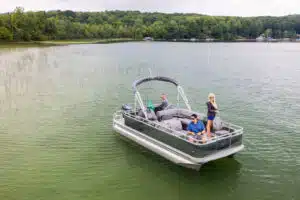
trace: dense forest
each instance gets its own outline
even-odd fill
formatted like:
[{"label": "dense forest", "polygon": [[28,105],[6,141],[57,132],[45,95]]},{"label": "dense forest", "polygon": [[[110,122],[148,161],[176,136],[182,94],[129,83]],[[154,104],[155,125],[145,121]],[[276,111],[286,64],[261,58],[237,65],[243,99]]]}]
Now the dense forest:
[{"label": "dense forest", "polygon": [[235,17],[211,16],[196,14],[184,14],[142,13],[138,11],[117,11],[91,12],[55,11],[24,12],[24,8],[18,7],[13,12],[0,14],[0,40],[7,41],[30,41],[53,40],[80,39],[90,39],[95,38],[99,39],[118,38],[124,38],[141,39],[147,36],[157,39],[169,40],[172,39],[186,39],[195,38],[199,39],[212,38],[229,41],[239,39],[254,39],[263,33],[266,37],[281,38],[295,38],[300,32],[300,15],[294,15],[279,17]]}]

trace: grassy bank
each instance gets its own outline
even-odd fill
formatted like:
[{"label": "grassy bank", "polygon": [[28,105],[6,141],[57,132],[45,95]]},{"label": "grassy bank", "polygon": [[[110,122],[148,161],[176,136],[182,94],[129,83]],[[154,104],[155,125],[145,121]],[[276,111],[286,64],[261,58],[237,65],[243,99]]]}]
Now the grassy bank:
[{"label": "grassy bank", "polygon": [[0,42],[0,49],[1,47],[3,48],[8,47],[6,48],[13,47],[41,47],[54,46],[67,45],[86,44],[102,44],[117,43],[126,42],[137,41],[129,38],[119,38],[117,39],[85,39],[67,40],[63,40],[43,41],[39,41],[19,42]]},{"label": "grassy bank", "polygon": [[[140,40],[136,40],[128,38],[120,38],[116,39],[86,39],[66,40],[61,40],[43,41],[39,41],[19,42],[1,42],[0,40],[0,48],[19,48],[38,47],[61,46],[69,45],[90,44],[99,44],[120,43],[125,42],[142,41]],[[230,43],[237,42],[256,42],[256,40],[254,39],[239,39],[230,41],[220,40],[214,40],[210,41],[204,40],[199,40],[193,41],[185,39],[169,40],[160,40],[158,39],[153,41],[160,42],[201,42],[199,43],[206,42],[214,43],[219,42],[226,42]],[[274,42],[284,42],[279,40],[278,40],[276,41],[271,41]],[[288,41],[291,42],[295,42],[293,41]]]},{"label": "grassy bank", "polygon": [[62,45],[80,44],[102,44],[115,43],[124,42],[135,41],[135,40],[128,38],[119,38],[115,39],[85,39],[67,40],[60,40],[46,41],[42,41],[38,43],[45,44]]}]

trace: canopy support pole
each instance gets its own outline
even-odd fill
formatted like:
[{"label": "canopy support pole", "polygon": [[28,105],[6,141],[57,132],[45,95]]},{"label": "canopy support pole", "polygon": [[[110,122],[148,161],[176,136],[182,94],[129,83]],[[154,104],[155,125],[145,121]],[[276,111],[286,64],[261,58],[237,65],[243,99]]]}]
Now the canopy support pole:
[{"label": "canopy support pole", "polygon": [[139,104],[141,109],[142,109],[142,110],[144,114],[146,119],[148,119],[147,113],[143,102],[139,92],[137,90],[135,93],[135,101],[138,101]]},{"label": "canopy support pole", "polygon": [[180,95],[178,89],[177,92],[177,107],[179,108]]},{"label": "canopy support pole", "polygon": [[178,91],[178,92],[181,96],[185,104],[189,111],[190,110],[191,112],[191,106],[190,106],[187,98],[182,87],[178,85],[177,87]]}]

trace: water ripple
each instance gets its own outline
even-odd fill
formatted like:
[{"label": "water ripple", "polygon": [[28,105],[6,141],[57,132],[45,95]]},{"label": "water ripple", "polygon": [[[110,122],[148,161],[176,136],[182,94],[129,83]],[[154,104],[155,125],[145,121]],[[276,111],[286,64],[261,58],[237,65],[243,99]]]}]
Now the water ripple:
[{"label": "water ripple", "polygon": [[[8,199],[132,199],[190,199],[196,196],[212,199],[297,199],[297,187],[300,183],[300,134],[299,130],[300,94],[298,55],[283,51],[299,47],[279,44],[188,44],[170,43],[132,43],[108,45],[79,45],[60,47],[9,50],[0,53],[0,101],[1,105],[0,148],[0,199]],[[179,167],[142,148],[119,139],[112,130],[112,113],[124,103],[129,103],[133,101],[131,85],[136,78],[147,75],[149,66],[154,74],[164,75],[177,78],[185,88],[194,108],[204,110],[208,92],[217,93],[217,101],[222,109],[221,117],[229,121],[244,127],[244,138],[245,150],[236,155],[234,159],[224,159],[205,165],[199,173]],[[170,99],[177,93],[171,88],[153,84],[144,90],[148,98],[159,99],[159,92],[168,92]]]}]

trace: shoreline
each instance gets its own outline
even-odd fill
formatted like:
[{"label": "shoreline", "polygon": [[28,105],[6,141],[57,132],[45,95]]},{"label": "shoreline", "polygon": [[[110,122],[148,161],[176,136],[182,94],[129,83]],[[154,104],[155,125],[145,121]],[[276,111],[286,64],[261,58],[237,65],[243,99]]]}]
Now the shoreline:
[{"label": "shoreline", "polygon": [[42,47],[61,46],[75,45],[84,44],[106,44],[119,43],[130,42],[141,41],[139,40],[130,39],[125,38],[122,38],[118,39],[84,39],[64,40],[59,40],[39,41],[14,41],[10,42],[4,41],[0,41],[0,48],[7,47]]},{"label": "shoreline", "polygon": [[266,41],[268,40],[262,41],[258,41],[255,39],[245,39],[227,40],[220,40],[216,39],[212,40],[208,40],[200,39],[196,40],[180,39],[174,39],[172,40],[154,40],[152,41],[163,42],[181,42],[198,43],[299,43],[300,41],[292,40],[287,40],[289,41],[283,40],[279,40],[281,39],[270,41]]},{"label": "shoreline", "polygon": [[26,42],[22,41],[18,42],[17,41],[9,42],[5,41],[1,42],[0,40],[0,48],[21,47],[41,47],[62,46],[74,45],[85,44],[111,44],[115,43],[136,42],[171,42],[184,43],[182,42],[189,43],[300,43],[300,41],[285,41],[281,40],[273,41],[257,41],[254,39],[242,39],[227,41],[229,40],[199,40],[193,41],[184,39],[172,40],[167,40],[161,39],[145,41],[143,40],[138,40],[127,38],[121,38],[119,39],[84,39],[64,40],[60,40],[38,41],[30,41]]}]

